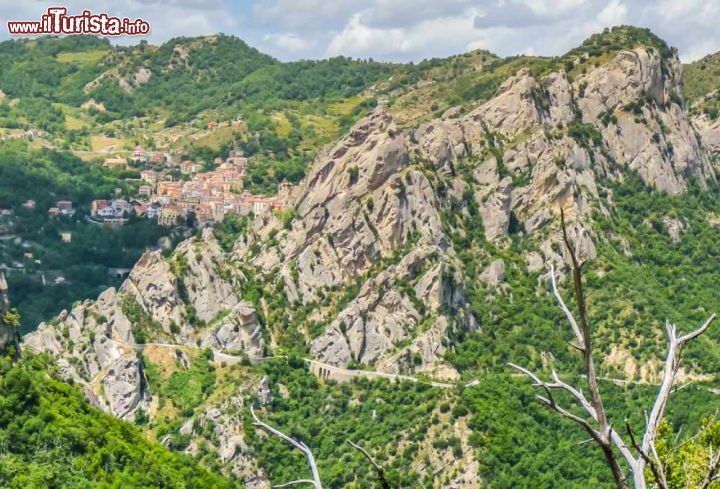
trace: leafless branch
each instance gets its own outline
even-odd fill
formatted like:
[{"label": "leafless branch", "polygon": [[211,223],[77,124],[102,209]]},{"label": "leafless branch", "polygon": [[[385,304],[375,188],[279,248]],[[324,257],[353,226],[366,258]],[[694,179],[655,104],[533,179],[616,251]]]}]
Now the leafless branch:
[{"label": "leafless branch", "polygon": [[311,483],[317,489],[322,489],[322,485],[321,481],[313,453],[307,445],[290,437],[273,427],[261,421],[256,415],[252,406],[250,406],[250,411],[254,421],[254,426],[261,428],[270,433],[279,437],[291,445],[304,453],[311,471],[313,478],[312,480],[300,480],[292,481],[283,485],[274,487],[283,487],[295,484],[306,483]]},{"label": "leafless branch", "polygon": [[314,485],[315,481],[308,479],[300,479],[292,481],[283,484],[275,485],[271,486],[274,488],[280,488],[287,487],[295,485],[304,484],[309,484]]},{"label": "leafless branch", "polygon": [[637,442],[630,424],[626,420],[626,430],[632,446],[637,451],[639,455],[645,462],[649,466],[657,484],[659,485],[661,489],[667,489],[667,484],[664,476],[664,472],[660,470],[659,466],[655,458],[651,458],[642,448]]},{"label": "leafless branch", "polygon": [[550,268],[550,274],[552,289],[554,294],[572,329],[577,341],[577,348],[582,351],[584,343],[584,339],[582,334],[574,317],[564,302],[557,288],[554,266],[551,263]]},{"label": "leafless branch", "polygon": [[[609,428],[600,392],[592,354],[591,330],[588,318],[583,286],[581,266],[568,237],[564,215],[564,211],[561,206],[560,212],[563,241],[570,255],[572,264],[573,282],[580,319],[580,329],[583,347],[582,350],[587,378],[588,387],[591,399],[591,403],[597,414],[597,421],[601,432],[605,433],[609,433]],[[577,324],[572,329],[577,329]]]},{"label": "leafless branch", "polygon": [[641,446],[643,452],[648,453],[655,450],[654,445],[658,429],[664,413],[680,364],[681,353],[684,346],[687,342],[695,338],[704,332],[715,319],[717,315],[713,314],[698,328],[687,334],[678,337],[675,325],[667,321],[666,326],[669,339],[668,351],[665,363],[663,378],[654,404],[648,416],[647,425]]},{"label": "leafless branch", "polygon": [[361,452],[376,469],[378,479],[383,489],[390,489],[390,485],[386,478],[384,468],[374,460],[374,459],[365,449],[349,440],[347,440],[350,445],[354,448]]},{"label": "leafless branch", "polygon": [[[537,398],[563,416],[575,422],[588,432],[603,451],[618,488],[625,489],[629,487],[624,471],[620,465],[615,450],[620,451],[633,475],[635,489],[646,489],[645,468],[649,468],[652,472],[657,485],[661,489],[667,489],[664,467],[655,446],[658,429],[679,368],[682,350],[685,344],[705,332],[715,318],[715,314],[711,315],[700,327],[685,335],[678,335],[675,325],[667,323],[669,345],[663,377],[655,402],[646,417],[646,428],[640,443],[627,423],[627,433],[637,454],[633,453],[617,431],[612,428],[605,411],[594,364],[590,323],[588,317],[586,298],[583,288],[582,269],[583,264],[579,262],[580,244],[582,229],[577,230],[575,247],[571,245],[566,226],[564,212],[561,207],[560,214],[563,241],[571,262],[573,283],[578,313],[578,320],[567,306],[558,290],[554,267],[550,266],[550,277],[553,293],[571,328],[575,341],[570,343],[583,355],[585,375],[589,398],[580,389],[562,381],[556,372],[552,371],[552,381],[543,381],[535,374],[524,368],[509,364],[533,380],[533,385],[542,389],[546,394]],[[589,414],[589,419],[576,415],[558,404],[552,393],[557,390],[565,391]],[[719,475],[720,451],[716,459],[711,460],[706,479],[708,485]]]},{"label": "leafless branch", "polygon": [[713,449],[710,445],[710,450],[711,456],[709,461],[706,475],[701,486],[701,489],[708,489],[711,483],[720,478],[720,474],[717,473],[720,466],[720,449],[719,449],[713,453]]},{"label": "leafless branch", "polygon": [[529,370],[509,362],[509,366],[521,372],[533,380],[533,385],[542,388],[545,392],[547,396],[537,396],[538,399],[565,417],[575,422],[585,429],[596,442],[602,437],[588,421],[572,413],[558,404],[555,399],[552,393],[552,389],[560,388],[558,385],[545,382],[541,380],[533,373]]}]

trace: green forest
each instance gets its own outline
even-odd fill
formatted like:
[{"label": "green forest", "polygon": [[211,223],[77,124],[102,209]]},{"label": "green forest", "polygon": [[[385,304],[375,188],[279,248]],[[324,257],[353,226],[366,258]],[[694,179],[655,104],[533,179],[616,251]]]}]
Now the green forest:
[{"label": "green forest", "polygon": [[[129,47],[111,46],[107,41],[88,36],[78,36],[21,41],[11,40],[0,43],[0,89],[5,95],[0,100],[0,128],[39,129],[48,132],[48,137],[61,147],[88,150],[93,136],[124,136],[154,148],[152,129],[146,128],[160,122],[165,128],[194,127],[197,131],[211,121],[243,120],[243,131],[217,144],[188,141],[186,148],[188,155],[209,161],[220,154],[226,154],[234,142],[249,156],[257,156],[258,164],[253,166],[247,187],[261,193],[274,193],[277,183],[286,179],[295,183],[301,179],[308,163],[320,147],[335,139],[351,125],[376,100],[362,94],[372,84],[397,72],[401,65],[339,57],[318,61],[280,62],[259,52],[234,36],[218,35],[205,38],[175,38],[158,47],[145,44]],[[152,73],[146,82],[121,86],[118,80],[133,80],[139,69]],[[79,108],[90,99],[104,106],[103,110]],[[140,129],[127,121],[140,121]]]},{"label": "green forest", "polygon": [[116,419],[89,405],[81,389],[57,378],[51,359],[26,355],[19,362],[7,357],[0,358],[0,443],[3,447],[0,455],[0,486],[12,489],[79,488],[171,487],[176,488],[240,488],[239,484],[210,473],[189,456],[177,454],[156,443],[149,442],[139,430],[130,424]]}]

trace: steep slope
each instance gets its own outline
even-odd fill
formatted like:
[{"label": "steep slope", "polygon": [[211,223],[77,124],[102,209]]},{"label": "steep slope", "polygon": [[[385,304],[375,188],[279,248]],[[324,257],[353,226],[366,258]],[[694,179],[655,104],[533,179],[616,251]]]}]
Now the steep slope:
[{"label": "steep slope", "polygon": [[716,53],[684,66],[685,93],[689,112],[693,120],[693,124],[712,154],[716,156],[720,155],[720,91],[720,54]]},{"label": "steep slope", "polygon": [[[676,55],[666,60],[653,48],[641,48],[621,52],[607,63],[579,76],[571,83],[561,70],[537,80],[528,70],[521,70],[501,85],[495,97],[461,117],[436,120],[413,131],[399,132],[382,106],[356,125],[342,141],[319,158],[291,202],[296,218],[286,230],[272,217],[256,226],[256,237],[246,236],[237,244],[235,257],[256,269],[256,276],[274,271],[282,277],[288,302],[297,301],[314,309],[308,321],[328,325],[311,343],[311,353],[332,364],[364,363],[389,371],[414,370],[430,372],[443,355],[442,340],[453,327],[473,330],[478,326],[466,306],[462,268],[447,232],[467,233],[460,220],[477,212],[488,241],[506,241],[512,223],[537,239],[532,262],[564,262],[553,246],[559,239],[548,224],[554,220],[559,207],[584,222],[596,210],[609,211],[598,195],[608,192],[603,182],[622,179],[636,172],[650,187],[673,194],[685,191],[691,179],[704,186],[716,181],[708,156],[681,110],[679,64]],[[333,302],[333,288],[353,281],[359,290],[349,303]],[[592,237],[586,235],[583,252],[594,257]],[[421,315],[413,305],[413,296],[428,309]],[[488,270],[489,282],[500,273]],[[423,321],[427,323],[419,332],[416,328]],[[270,233],[274,239],[262,241]]]},{"label": "steep slope", "polygon": [[[502,400],[498,412],[515,412],[525,423],[529,396],[503,372],[505,362],[519,359],[543,367],[573,365],[558,323],[562,319],[546,295],[545,270],[550,265],[566,268],[557,224],[560,208],[566,213],[582,256],[593,260],[589,288],[601,297],[590,306],[601,319],[602,370],[652,383],[657,373],[651,359],[638,366],[627,359],[638,350],[659,348],[659,324],[639,322],[649,314],[668,311],[640,297],[617,308],[613,294],[630,295],[619,276],[642,290],[668,301],[673,291],[642,268],[662,259],[655,247],[683,246],[683,234],[700,234],[698,222],[710,222],[716,178],[709,149],[699,138],[683,111],[681,69],[676,53],[663,44],[639,42],[622,49],[572,51],[560,63],[548,61],[542,70],[517,65],[489,99],[480,99],[415,127],[398,127],[391,102],[381,104],[356,123],[343,138],[320,153],[290,199],[288,212],[259,214],[227,252],[212,229],[182,243],[170,257],[148,252],[119,291],[109,290],[96,301],[88,301],[24,338],[25,347],[57,356],[64,376],[77,380],[107,411],[125,418],[148,411],[154,420],[171,419],[157,431],[169,445],[203,456],[200,446],[211,446],[224,465],[260,487],[283,470],[283,463],[259,449],[241,420],[248,402],[257,402],[306,439],[323,440],[319,448],[329,457],[338,456],[339,434],[324,432],[326,412],[340,419],[360,404],[367,424],[376,417],[359,381],[336,389],[326,378],[331,368],[357,368],[455,381],[476,373],[483,380],[451,392],[439,406],[426,402],[424,413],[443,426],[431,430],[424,415],[418,428],[392,423],[403,435],[409,455],[387,456],[393,463],[412,458],[414,470],[438,488],[456,478],[458,487],[476,487],[478,470],[487,477],[493,473],[481,455],[476,466],[464,458],[477,447],[497,458],[503,470],[522,472],[524,466],[492,450],[493,435],[515,446],[517,434],[502,430],[493,415],[493,397]],[[269,363],[243,370],[229,365],[258,359],[268,353],[288,356],[287,365],[303,363],[302,357],[320,361],[319,383],[295,379],[290,390],[281,377],[297,374]],[[450,440],[455,447],[446,480],[428,475],[427,467],[437,467]],[[418,463],[416,441],[428,432],[433,439],[425,453],[431,463]],[[683,373],[684,378],[707,381],[693,369],[715,364],[711,354],[708,361],[692,362]],[[208,395],[204,388],[211,378],[233,378]],[[220,368],[214,377],[206,368],[213,355]],[[336,467],[323,466],[323,475],[340,479]],[[252,463],[259,458],[267,463],[260,477]],[[532,466],[559,462],[553,453]],[[651,212],[639,205],[651,199],[659,205]],[[630,404],[633,392],[613,397]],[[215,349],[197,355],[197,345]],[[383,403],[394,396],[375,392]],[[550,472],[543,488],[556,482]]]},{"label": "steep slope", "polygon": [[41,324],[36,331],[25,336],[23,343],[26,348],[39,352],[47,352],[57,357],[62,375],[86,386],[87,393],[97,404],[118,417],[131,418],[139,408],[148,411],[151,399],[138,351],[145,342],[160,342],[176,344],[189,344],[243,351],[250,356],[261,356],[263,341],[259,334],[256,315],[251,305],[241,300],[235,290],[233,272],[227,272],[223,254],[209,229],[203,234],[204,240],[189,240],[181,244],[171,257],[163,257],[159,251],[145,253],[119,290],[108,289],[95,301],[86,301],[63,313],[53,322]]},{"label": "steep slope", "polygon": [[[25,343],[35,349],[84,358],[81,375],[73,366],[70,373],[88,381],[115,361],[127,361],[123,344],[135,343],[124,296],[138,305],[134,328],[142,317],[151,337],[240,350],[252,357],[261,356],[262,342],[254,314],[261,310],[273,346],[294,349],[298,340],[308,342],[309,352],[316,358],[336,366],[363,365],[389,372],[415,371],[453,378],[457,374],[443,362],[445,340],[454,332],[481,328],[468,308],[463,268],[449,235],[470,233],[467,220],[478,214],[487,241],[503,244],[513,227],[535,237],[536,246],[527,250],[531,268],[546,262],[564,263],[553,244],[559,242],[552,223],[559,207],[589,230],[588,217],[596,210],[607,213],[613,201],[599,198],[609,192],[606,183],[636,172],[649,187],[672,194],[685,191],[691,179],[705,186],[716,180],[708,156],[682,112],[680,66],[674,51],[668,59],[652,46],[625,51],[570,80],[562,69],[539,78],[522,68],[501,85],[493,98],[461,116],[441,118],[412,130],[399,131],[385,107],[379,107],[354,126],[345,138],[319,156],[289,202],[294,218],[284,223],[270,213],[256,218],[252,232],[239,238],[230,257],[225,256],[210,231],[181,245],[169,261],[152,252],[143,257],[119,292],[107,291],[97,303],[89,302],[25,338]],[[242,283],[282,293],[265,293],[252,305],[242,301]],[[502,282],[502,262],[490,265],[483,276],[489,284]],[[126,362],[133,379],[131,391],[141,391],[140,365]],[[141,396],[112,411],[127,416],[140,404]],[[593,236],[585,234],[583,252],[594,257]],[[92,346],[83,329],[97,331]],[[471,251],[482,257],[488,255],[482,248]],[[290,303],[300,307],[295,311],[287,310]]]},{"label": "steep slope", "polygon": [[56,378],[53,367],[48,364],[47,359],[30,357],[13,364],[5,356],[0,361],[1,406],[0,431],[3,447],[0,457],[0,486],[8,488],[72,487],[168,487],[229,488],[241,487],[238,483],[210,473],[189,457],[174,453],[159,444],[148,442],[139,430],[92,407],[84,400],[81,390]]},{"label": "steep slope", "polygon": [[717,119],[718,115],[719,102],[718,88],[720,85],[720,54],[715,53],[684,66],[683,75],[685,96],[690,114],[694,116],[705,113],[712,119]]}]

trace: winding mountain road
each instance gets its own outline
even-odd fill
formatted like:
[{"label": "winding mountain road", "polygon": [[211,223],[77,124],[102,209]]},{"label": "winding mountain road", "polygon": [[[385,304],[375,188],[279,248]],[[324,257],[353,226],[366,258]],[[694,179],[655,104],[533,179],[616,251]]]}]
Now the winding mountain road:
[{"label": "winding mountain road", "polygon": [[[457,388],[457,384],[428,380],[406,375],[356,369],[348,369],[336,366],[313,359],[303,358],[304,362],[308,365],[311,372],[318,377],[325,380],[331,380],[339,382],[347,382],[354,378],[364,377],[369,379],[382,378],[397,381],[405,381],[422,384],[426,384],[438,388]],[[232,355],[216,349],[212,349],[213,357],[216,362],[223,362],[227,364],[236,364],[246,360],[252,363],[260,363],[277,358],[287,358],[287,356],[249,357],[238,355]],[[115,340],[121,345],[134,350],[141,351],[148,347],[155,347],[172,349],[187,348],[198,350],[203,348],[196,346],[154,342],[137,344],[131,344]],[[480,383],[477,379],[464,384],[465,387],[473,387]]]}]

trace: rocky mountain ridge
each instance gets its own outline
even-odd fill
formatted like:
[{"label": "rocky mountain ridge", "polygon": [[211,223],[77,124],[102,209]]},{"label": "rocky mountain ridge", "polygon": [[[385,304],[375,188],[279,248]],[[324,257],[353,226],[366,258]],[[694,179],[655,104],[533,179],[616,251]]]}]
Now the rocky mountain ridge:
[{"label": "rocky mountain ridge", "polygon": [[[129,418],[139,409],[149,410],[150,396],[136,346],[151,339],[180,345],[189,344],[246,352],[249,356],[261,356],[263,345],[254,309],[237,295],[230,276],[227,280],[221,276],[224,254],[208,228],[201,238],[183,242],[171,257],[165,258],[160,251],[148,252],[141,258],[119,290],[108,289],[94,301],[89,300],[61,313],[55,321],[41,324],[38,329],[23,338],[23,346],[37,352],[45,352],[57,357],[64,376],[89,387],[93,384],[102,386],[101,392],[88,391],[88,395],[109,412],[121,418]],[[188,314],[193,314],[195,324],[202,324],[204,328],[194,328],[189,319]],[[177,262],[182,257],[182,265],[173,267]]]},{"label": "rocky mountain ridge", "polygon": [[[559,246],[557,217],[560,207],[574,224],[573,236],[581,239],[581,254],[593,259],[596,239],[589,225],[594,212],[607,213],[612,209],[612,193],[605,183],[636,173],[650,188],[673,195],[686,191],[692,181],[703,187],[716,184],[711,138],[699,136],[683,111],[680,64],[675,53],[666,59],[656,49],[643,47],[622,51],[610,60],[572,78],[562,69],[539,76],[523,68],[504,81],[493,98],[471,109],[449,111],[442,117],[413,129],[400,130],[382,104],[353,126],[346,136],[319,156],[289,201],[290,217],[261,213],[228,253],[221,248],[211,228],[184,242],[167,258],[157,251],[146,253],[119,290],[108,289],[97,300],[81,303],[23,338],[23,347],[56,356],[63,375],[85,386],[89,398],[112,414],[127,420],[140,410],[151,413],[152,396],[137,346],[150,341],[207,347],[254,357],[295,349],[331,365],[370,368],[392,373],[406,372],[453,380],[460,376],[444,358],[457,331],[482,331],[483,325],[468,305],[467,286],[479,279],[487,289],[488,300],[503,300],[505,264],[477,245],[460,250],[455,236],[482,235],[488,246],[508,247],[511,235],[524,234],[534,243],[526,252],[528,271],[542,271],[550,262],[562,269],[565,259]],[[234,458],[243,452],[237,419],[220,432],[221,445],[234,438],[233,450],[223,448],[223,462],[234,461],[247,468],[247,460]],[[478,278],[465,275],[463,256],[470,253],[486,266]],[[214,425],[222,428],[222,407]]]},{"label": "rocky mountain ridge", "polygon": [[[514,219],[525,233],[538,233],[540,262],[563,260],[552,248],[553,238],[547,227],[559,205],[570,215],[585,216],[594,206],[603,209],[598,197],[603,178],[621,179],[627,171],[636,171],[648,185],[671,194],[684,191],[692,178],[704,186],[716,180],[708,152],[683,114],[679,63],[676,57],[664,61],[651,47],[620,52],[614,59],[571,81],[562,70],[539,78],[522,69],[502,84],[494,98],[463,115],[442,118],[412,130],[398,131],[389,113],[382,106],[358,122],[342,140],[320,156],[289,202],[295,218],[285,227],[275,215],[257,216],[252,233],[240,238],[229,256],[221,250],[210,229],[181,244],[169,260],[158,252],[146,253],[118,292],[112,289],[60,316],[58,325],[44,324],[25,338],[25,345],[57,355],[79,354],[85,329],[96,330],[92,358],[80,368],[86,380],[123,355],[117,347],[100,345],[99,337],[133,344],[132,326],[121,305],[121,297],[132,298],[157,330],[158,335],[181,344],[189,342],[261,356],[263,345],[254,305],[242,300],[242,269],[248,268],[263,276],[278,274],[288,303],[312,304],[359,276],[358,293],[339,311],[315,310],[311,320],[328,323],[324,331],[309,342],[312,356],[335,365],[364,364],[394,373],[407,369],[431,373],[443,356],[442,340],[450,327],[476,329],[480,327],[466,305],[461,267],[441,215],[449,210],[467,216],[476,205],[486,239],[497,242],[505,240]],[[218,324],[200,337],[190,320]],[[377,271],[379,262],[392,259],[393,264]],[[593,242],[587,237],[585,251],[592,256]],[[538,267],[538,257],[531,254],[529,266]],[[408,353],[416,356],[410,365]]]}]

